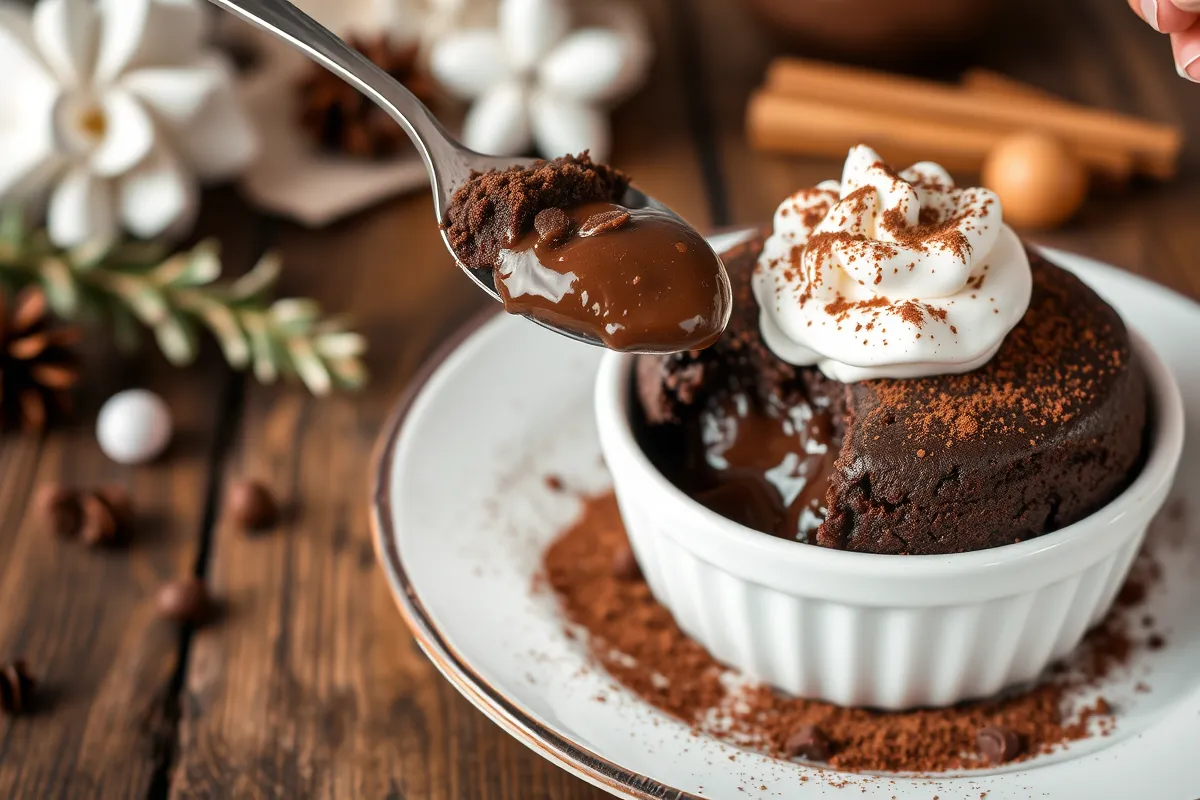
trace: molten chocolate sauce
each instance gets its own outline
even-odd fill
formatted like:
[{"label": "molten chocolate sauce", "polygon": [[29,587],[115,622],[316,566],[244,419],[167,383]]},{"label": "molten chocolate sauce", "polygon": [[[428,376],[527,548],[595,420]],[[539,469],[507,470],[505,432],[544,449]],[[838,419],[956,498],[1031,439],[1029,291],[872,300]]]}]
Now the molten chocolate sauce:
[{"label": "molten chocolate sauce", "polygon": [[495,269],[496,286],[508,312],[532,316],[547,323],[593,336],[612,349],[631,352],[671,352],[706,348],[719,337],[728,318],[731,300],[729,284],[722,263],[702,237],[673,215],[652,209],[626,209],[608,202],[592,202],[565,209],[548,209],[539,214],[536,228],[499,253]]},{"label": "molten chocolate sauce", "polygon": [[824,520],[829,479],[841,446],[840,435],[824,397],[812,402],[803,400],[792,406],[763,409],[739,392],[717,400],[700,415],[700,434],[703,447],[703,464],[693,462],[694,477],[703,488],[693,493],[696,500],[712,510],[746,526],[784,538],[805,542]]}]

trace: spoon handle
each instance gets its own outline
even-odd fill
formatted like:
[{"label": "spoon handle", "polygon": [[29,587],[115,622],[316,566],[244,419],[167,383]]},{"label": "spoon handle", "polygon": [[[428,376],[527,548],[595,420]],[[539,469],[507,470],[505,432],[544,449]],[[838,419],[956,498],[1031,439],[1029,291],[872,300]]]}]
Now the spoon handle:
[{"label": "spoon handle", "polygon": [[384,110],[402,127],[418,149],[430,176],[438,219],[442,219],[451,193],[470,171],[467,161],[470,153],[453,140],[427,107],[400,83],[287,0],[211,0],[214,4],[279,37],[360,91]]}]

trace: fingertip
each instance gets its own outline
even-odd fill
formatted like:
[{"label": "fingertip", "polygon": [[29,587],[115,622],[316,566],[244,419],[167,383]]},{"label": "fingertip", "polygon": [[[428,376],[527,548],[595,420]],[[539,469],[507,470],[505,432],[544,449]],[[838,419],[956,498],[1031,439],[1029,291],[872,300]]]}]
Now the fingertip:
[{"label": "fingertip", "polygon": [[1171,40],[1172,50],[1177,72],[1182,77],[1193,82],[1200,82],[1200,25],[1195,25],[1184,32],[1171,34]]},{"label": "fingertip", "polygon": [[[1164,33],[1178,33],[1186,31],[1196,23],[1197,15],[1195,11],[1180,7],[1182,0],[1139,0],[1144,7],[1152,7],[1153,19],[1156,21],[1149,23],[1158,31]],[[1143,17],[1146,13],[1147,9],[1143,8]],[[1200,9],[1200,0],[1196,4]]]}]

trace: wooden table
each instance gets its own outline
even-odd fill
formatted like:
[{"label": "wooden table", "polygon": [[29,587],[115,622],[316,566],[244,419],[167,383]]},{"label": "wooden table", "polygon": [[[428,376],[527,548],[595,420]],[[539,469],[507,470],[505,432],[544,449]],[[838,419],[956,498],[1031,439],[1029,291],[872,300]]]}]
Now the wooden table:
[{"label": "wooden table", "polygon": [[[196,368],[178,373],[153,354],[131,363],[101,351],[91,358],[86,401],[79,423],[41,438],[8,435],[0,445],[0,657],[25,656],[43,681],[39,713],[0,723],[0,797],[73,798],[213,797],[592,798],[602,794],[527,750],[478,713],[439,676],[410,639],[376,565],[368,530],[367,473],[374,438],[392,403],[429,352],[488,301],[456,271],[441,247],[427,196],[406,197],[319,232],[251,215],[230,190],[208,194],[201,230],[221,236],[230,266],[242,269],[266,247],[278,248],[285,260],[284,290],[319,297],[328,310],[353,310],[371,341],[372,386],[362,394],[315,401],[297,388],[264,388],[226,370],[212,347]],[[1017,9],[975,61],[1078,100],[1184,124],[1192,137],[1179,181],[1092,200],[1074,226],[1038,239],[1110,261],[1200,298],[1197,159],[1200,155],[1200,88],[1175,77],[1166,41],[1136,21],[1121,0],[1071,3],[1032,3]],[[747,150],[741,132],[742,106],[774,49],[731,0],[645,0],[659,48],[651,86],[616,113],[616,164],[700,227],[764,222],[783,195],[837,172],[839,164],[762,155]],[[114,481],[129,487],[141,516],[136,539],[127,551],[93,551],[44,535],[28,511],[33,488],[52,479],[85,486]],[[174,411],[179,432],[167,459],[150,466],[122,469],[100,456],[90,427],[99,401],[119,388],[142,384],[162,394]],[[223,620],[192,634],[155,619],[153,595],[160,581],[196,570],[228,604]],[[266,479],[294,511],[278,532],[255,538],[243,536],[220,509],[229,484],[243,475]]]}]

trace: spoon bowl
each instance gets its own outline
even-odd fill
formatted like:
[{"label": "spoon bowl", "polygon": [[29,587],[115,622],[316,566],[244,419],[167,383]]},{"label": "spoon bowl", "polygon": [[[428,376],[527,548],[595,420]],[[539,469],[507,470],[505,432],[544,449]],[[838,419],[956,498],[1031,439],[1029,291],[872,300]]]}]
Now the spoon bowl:
[{"label": "spoon bowl", "polygon": [[[446,229],[442,226],[441,231],[443,242],[461,270],[465,272],[475,284],[495,300],[503,301],[495,284],[495,270],[490,267],[471,267],[460,260],[449,242]],[[650,208],[670,215],[683,222],[682,218],[665,205],[630,185],[619,199],[620,205],[630,209]],[[547,320],[531,314],[521,314],[524,318],[574,340],[588,344],[602,347],[606,346],[600,339],[587,333],[556,325]],[[499,167],[489,167],[489,169],[502,169],[514,166],[525,166],[535,163],[536,159],[490,159],[502,163]],[[649,353],[672,352],[668,350],[642,350],[638,352]],[[728,323],[728,311],[721,327]],[[439,218],[444,218],[443,213],[439,213]],[[482,155],[480,159],[488,159]]]},{"label": "spoon bowl", "polygon": [[[403,128],[418,150],[429,174],[438,224],[442,225],[455,192],[475,174],[532,165],[537,159],[487,156],[466,148],[449,134],[428,108],[398,81],[287,0],[209,0],[215,5],[280,38],[366,95]],[[492,268],[473,268],[463,262],[450,244],[445,229],[441,228],[443,241],[458,267],[495,300],[501,301]],[[650,208],[669,214],[684,224],[683,220],[666,206],[631,186],[620,199],[620,204],[631,210]],[[567,337],[593,345],[605,346],[599,338],[526,314],[526,318]],[[728,303],[721,324],[722,330],[729,319]]]}]

